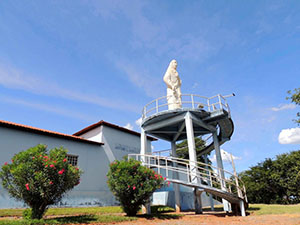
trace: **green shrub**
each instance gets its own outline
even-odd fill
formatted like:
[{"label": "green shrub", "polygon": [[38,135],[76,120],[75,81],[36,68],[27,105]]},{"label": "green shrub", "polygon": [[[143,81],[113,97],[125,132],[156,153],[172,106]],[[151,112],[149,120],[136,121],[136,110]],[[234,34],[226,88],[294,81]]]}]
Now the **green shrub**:
[{"label": "green shrub", "polygon": [[164,181],[164,179],[161,175],[156,173],[152,170],[146,167],[141,165],[141,162],[132,159],[128,160],[116,161],[110,164],[110,168],[107,175],[108,179],[108,185],[111,190],[116,197],[124,211],[128,216],[135,216],[143,204],[146,204],[152,194],[156,189],[161,187]]},{"label": "green shrub", "polygon": [[2,170],[0,172],[0,177],[2,180],[2,184],[12,197],[25,203],[31,208],[31,212],[26,212],[26,217],[30,217],[33,219],[41,219],[50,205],[58,203],[67,191],[71,190],[74,186],[79,184],[80,178],[82,171],[68,163],[66,156],[67,150],[61,147],[52,149],[48,152],[46,145],[38,145],[25,151],[21,151],[12,158],[11,163],[6,163],[2,166]]}]

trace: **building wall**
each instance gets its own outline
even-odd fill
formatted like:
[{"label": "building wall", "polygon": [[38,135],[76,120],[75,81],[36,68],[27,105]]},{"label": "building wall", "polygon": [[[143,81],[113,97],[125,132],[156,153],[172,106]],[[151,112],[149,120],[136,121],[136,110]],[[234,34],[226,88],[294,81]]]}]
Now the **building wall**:
[{"label": "building wall", "polygon": [[[13,155],[21,150],[25,150],[38,144],[46,144],[49,149],[62,146],[68,149],[70,154],[79,156],[78,161],[78,165],[84,172],[82,176],[81,183],[72,190],[62,201],[63,205],[81,206],[88,205],[111,205],[116,204],[112,194],[109,190],[106,183],[106,174],[108,170],[109,161],[103,148],[103,146],[99,145],[70,140],[27,132],[9,128],[0,127],[0,164],[3,165],[6,161],[10,161]],[[0,208],[22,207],[24,205],[20,202],[17,202],[13,199],[9,198],[8,193],[0,186]]]},{"label": "building wall", "polygon": [[102,139],[102,126],[98,126],[100,127],[97,127],[79,136],[81,137],[92,141],[99,142],[103,142]]},{"label": "building wall", "polygon": [[[126,155],[131,154],[139,154],[140,152],[140,137],[135,135],[118,130],[107,126],[103,126],[102,129],[102,141],[106,144],[103,146],[107,154],[112,154],[112,159],[114,159],[110,161],[114,161],[115,159],[120,160]],[[148,152],[151,152],[151,141],[147,140],[147,146]]]},{"label": "building wall", "polygon": [[[104,206],[117,204],[116,200],[108,188],[106,175],[109,168],[109,163],[116,159],[120,160],[126,155],[132,153],[140,153],[140,137],[132,134],[128,133],[106,126],[100,126],[80,136],[98,142],[103,142],[105,145],[99,145],[87,143],[50,136],[23,131],[11,128],[0,127],[0,166],[6,162],[10,161],[14,154],[40,144],[46,144],[49,149],[62,146],[69,150],[68,154],[78,155],[78,165],[84,172],[82,176],[81,183],[72,190],[62,201],[60,205],[67,206],[90,206],[97,205]],[[10,198],[5,190],[0,186],[0,208],[5,208],[24,207],[22,203]],[[151,142],[148,140],[148,150],[151,151]]]}]

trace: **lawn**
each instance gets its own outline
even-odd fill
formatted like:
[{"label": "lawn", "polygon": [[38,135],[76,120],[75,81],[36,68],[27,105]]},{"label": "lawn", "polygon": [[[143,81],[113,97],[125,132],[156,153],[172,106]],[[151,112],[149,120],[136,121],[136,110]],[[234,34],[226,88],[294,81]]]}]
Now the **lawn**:
[{"label": "lawn", "polygon": [[[151,218],[166,219],[178,219],[184,215],[172,214],[165,214],[168,212],[174,212],[173,208],[161,206],[151,206],[152,214],[150,215],[138,215],[135,217],[126,217],[121,208],[119,207],[98,207],[76,208],[52,208],[47,211],[46,215],[44,220],[36,221],[26,221],[21,218],[23,209],[0,209],[0,225],[26,225],[33,224],[37,225],[44,224],[78,224],[82,223],[86,224],[95,223],[111,223],[136,220],[141,217]],[[252,215],[298,214],[300,213],[300,204],[294,205],[277,205],[255,204],[250,204],[250,205],[247,211]],[[222,210],[221,206],[217,206],[216,211]],[[203,210],[208,212],[208,207]],[[5,218],[1,219],[1,217],[12,217],[10,218]]]},{"label": "lawn", "polygon": [[248,209],[247,212],[254,215],[259,215],[278,214],[293,214],[300,213],[300,204],[290,205],[280,205],[274,204],[270,205],[266,204],[250,204]]},{"label": "lawn", "polygon": [[[121,207],[97,207],[75,208],[50,208],[45,215],[46,219],[42,220],[30,220],[30,221],[21,219],[22,213],[24,209],[0,209],[0,225],[28,225],[34,224],[38,225],[43,224],[78,224],[82,223],[86,224],[93,223],[108,223],[137,220],[140,217],[152,218],[167,219],[177,219],[181,217],[180,215],[172,214],[173,215],[163,213],[169,212],[173,212],[175,210],[173,208],[162,206],[151,206],[152,214],[150,215],[137,215],[137,217],[126,217]],[[1,219],[1,217],[11,217],[10,219],[5,218]]]}]

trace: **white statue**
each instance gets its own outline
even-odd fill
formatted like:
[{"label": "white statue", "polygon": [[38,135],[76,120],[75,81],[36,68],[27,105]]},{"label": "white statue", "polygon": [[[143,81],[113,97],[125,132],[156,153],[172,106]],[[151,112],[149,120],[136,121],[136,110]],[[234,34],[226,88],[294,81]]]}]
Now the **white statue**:
[{"label": "white statue", "polygon": [[176,70],[177,66],[177,62],[176,60],[172,60],[169,65],[167,70],[163,78],[163,79],[167,86],[167,94],[168,108],[169,110],[181,108],[182,107],[181,96],[181,81],[177,71]]}]

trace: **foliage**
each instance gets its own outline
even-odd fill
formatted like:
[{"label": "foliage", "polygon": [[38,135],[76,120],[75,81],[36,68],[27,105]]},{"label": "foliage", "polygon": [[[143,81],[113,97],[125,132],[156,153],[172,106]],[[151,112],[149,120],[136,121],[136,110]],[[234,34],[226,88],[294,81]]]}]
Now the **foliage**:
[{"label": "foliage", "polygon": [[[288,91],[288,93],[290,96],[286,98],[288,99],[292,100],[290,101],[292,102],[296,104],[296,105],[300,105],[300,88],[295,88],[293,94],[291,90]],[[298,112],[297,115],[298,119],[293,120],[299,125],[300,125],[300,112]]]},{"label": "foliage", "polygon": [[300,202],[300,188],[299,190],[300,182],[300,151],[295,151],[288,153],[279,155],[273,160],[269,158],[255,166],[251,167],[250,170],[245,171],[239,174],[239,175],[245,184],[247,192],[247,195],[249,202],[254,203],[279,204],[294,204]]},{"label": "foliage", "polygon": [[[178,158],[189,159],[188,143],[187,140],[185,140],[176,145],[176,153],[178,157]],[[198,137],[195,137],[195,144],[196,148],[197,160],[199,162],[205,163],[204,155],[201,155],[199,154],[201,150],[205,147],[205,141]],[[211,161],[207,158],[208,159],[208,163],[211,164]]]},{"label": "foliage", "polygon": [[132,159],[126,160],[116,161],[112,163],[111,162],[109,171],[107,175],[108,179],[108,185],[109,187],[120,203],[123,209],[128,216],[135,216],[139,210],[142,204],[146,204],[152,194],[156,189],[161,187],[163,183],[164,179],[162,176],[156,173],[152,170],[146,167],[141,165],[141,162]]},{"label": "foliage", "polygon": [[78,168],[69,164],[66,158],[67,150],[61,147],[52,149],[48,152],[46,145],[38,145],[25,151],[22,151],[12,157],[11,163],[5,163],[2,167],[0,174],[0,178],[2,179],[2,184],[12,197],[25,203],[31,208],[31,212],[26,212],[25,216],[29,216],[33,219],[41,219],[50,205],[58,203],[67,191],[71,190],[74,186],[79,184],[81,172]]}]

